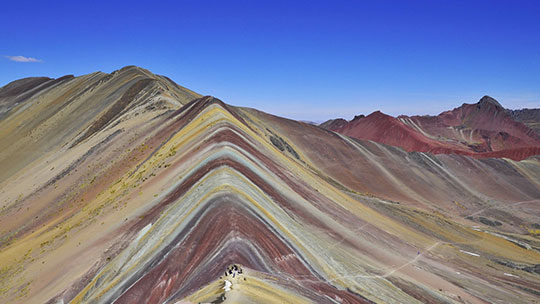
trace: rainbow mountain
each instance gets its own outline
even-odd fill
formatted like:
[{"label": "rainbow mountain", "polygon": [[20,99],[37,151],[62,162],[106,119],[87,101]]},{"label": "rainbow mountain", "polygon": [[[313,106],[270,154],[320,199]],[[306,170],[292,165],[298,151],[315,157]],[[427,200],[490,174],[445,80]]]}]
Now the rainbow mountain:
[{"label": "rainbow mountain", "polygon": [[359,140],[309,124],[267,114],[253,109],[231,106],[214,97],[200,95],[148,70],[129,65],[110,74],[99,72],[77,77],[25,78],[0,88],[0,303],[504,303],[539,303],[540,286],[540,156],[535,156],[519,161],[503,158],[473,158],[465,155],[412,152],[375,142]]}]

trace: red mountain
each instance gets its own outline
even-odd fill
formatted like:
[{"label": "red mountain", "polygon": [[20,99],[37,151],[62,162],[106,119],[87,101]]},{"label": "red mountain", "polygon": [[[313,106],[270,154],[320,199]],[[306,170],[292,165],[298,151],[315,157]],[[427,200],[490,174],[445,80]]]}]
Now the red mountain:
[{"label": "red mountain", "polygon": [[535,155],[540,154],[540,139],[537,133],[521,122],[514,120],[507,110],[502,107],[496,100],[488,96],[484,96],[477,104],[465,104],[450,111],[446,111],[436,116],[400,116],[396,118],[377,111],[365,117],[359,116],[347,123],[342,123],[336,126],[331,125],[328,129],[354,138],[373,141],[402,148],[408,151],[428,152],[436,154],[463,154],[478,157],[504,157],[519,160]]}]

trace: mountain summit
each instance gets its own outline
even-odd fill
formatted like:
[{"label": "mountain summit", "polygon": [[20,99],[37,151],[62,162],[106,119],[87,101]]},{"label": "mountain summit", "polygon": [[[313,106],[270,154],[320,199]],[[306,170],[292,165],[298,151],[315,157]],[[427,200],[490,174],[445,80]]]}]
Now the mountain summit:
[{"label": "mountain summit", "polygon": [[486,95],[481,98],[477,104],[479,107],[486,106],[492,106],[498,109],[504,109],[503,107],[498,101],[491,97]]}]

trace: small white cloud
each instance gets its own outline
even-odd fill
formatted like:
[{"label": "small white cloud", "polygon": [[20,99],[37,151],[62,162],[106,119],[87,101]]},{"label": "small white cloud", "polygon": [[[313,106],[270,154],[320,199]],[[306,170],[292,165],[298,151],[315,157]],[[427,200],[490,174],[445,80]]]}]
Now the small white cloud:
[{"label": "small white cloud", "polygon": [[42,60],[31,57],[19,56],[4,56],[8,59],[12,61],[21,62],[42,62]]}]

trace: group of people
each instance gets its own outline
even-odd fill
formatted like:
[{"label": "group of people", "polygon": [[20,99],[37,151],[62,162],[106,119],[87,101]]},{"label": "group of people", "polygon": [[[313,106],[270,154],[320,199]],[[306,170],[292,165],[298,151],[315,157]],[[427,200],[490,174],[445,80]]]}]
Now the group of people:
[{"label": "group of people", "polygon": [[243,273],[243,271],[241,267],[235,264],[234,264],[230,266],[229,266],[225,272],[225,276],[233,275],[232,276],[234,279],[237,274],[239,275]]}]

